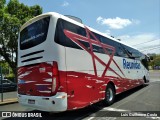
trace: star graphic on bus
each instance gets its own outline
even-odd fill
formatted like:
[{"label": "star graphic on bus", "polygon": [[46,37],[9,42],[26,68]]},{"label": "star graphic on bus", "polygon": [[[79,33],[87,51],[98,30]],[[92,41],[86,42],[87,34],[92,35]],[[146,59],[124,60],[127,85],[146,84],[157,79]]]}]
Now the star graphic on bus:
[{"label": "star graphic on bus", "polygon": [[[79,45],[80,47],[91,55],[94,69],[95,76],[98,77],[97,73],[96,60],[102,65],[106,68],[103,71],[102,75],[100,77],[104,78],[108,70],[112,71],[115,74],[120,78],[122,78],[117,72],[110,67],[111,62],[113,61],[113,62],[120,71],[121,72],[123,76],[125,76],[123,72],[113,58],[114,57],[115,49],[113,46],[108,45],[101,42],[100,41],[85,25],[86,34],[87,33],[86,37],[81,35],[77,34],[65,29],[63,30],[65,35],[71,40],[75,43]],[[108,63],[106,63],[99,58],[94,52],[93,45],[99,46],[101,49],[101,53],[103,49],[103,53],[109,56],[109,58]],[[89,47],[87,47],[80,42],[83,41],[89,43]],[[113,52],[110,52],[111,51]]]}]

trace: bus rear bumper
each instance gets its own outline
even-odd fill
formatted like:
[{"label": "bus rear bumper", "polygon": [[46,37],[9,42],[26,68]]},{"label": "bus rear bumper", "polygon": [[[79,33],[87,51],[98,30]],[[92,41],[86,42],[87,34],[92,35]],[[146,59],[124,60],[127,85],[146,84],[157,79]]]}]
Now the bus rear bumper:
[{"label": "bus rear bumper", "polygon": [[44,111],[53,112],[59,112],[66,111],[67,109],[67,93],[63,92],[57,92],[57,94],[53,96],[49,97],[38,96],[34,96],[22,95],[18,94],[18,100],[20,104],[30,107],[40,110]]}]

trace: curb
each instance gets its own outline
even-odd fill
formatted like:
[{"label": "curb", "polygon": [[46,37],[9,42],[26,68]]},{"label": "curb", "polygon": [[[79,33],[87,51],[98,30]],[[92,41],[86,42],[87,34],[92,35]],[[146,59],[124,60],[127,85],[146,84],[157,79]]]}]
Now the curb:
[{"label": "curb", "polygon": [[6,105],[9,104],[18,103],[18,98],[14,98],[10,99],[4,99],[4,101],[2,102],[0,102],[0,106]]},{"label": "curb", "polygon": [[149,72],[160,72],[160,70],[149,70]]}]

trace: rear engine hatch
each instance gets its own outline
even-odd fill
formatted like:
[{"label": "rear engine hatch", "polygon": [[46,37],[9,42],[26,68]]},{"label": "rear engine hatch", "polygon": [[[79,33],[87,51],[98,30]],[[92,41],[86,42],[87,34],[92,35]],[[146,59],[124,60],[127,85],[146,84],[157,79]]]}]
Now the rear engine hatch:
[{"label": "rear engine hatch", "polygon": [[32,65],[21,67],[18,70],[18,94],[28,95],[37,96],[51,96],[52,90],[52,82],[53,74],[52,76],[53,66],[53,62],[42,62],[44,63],[40,63]]}]

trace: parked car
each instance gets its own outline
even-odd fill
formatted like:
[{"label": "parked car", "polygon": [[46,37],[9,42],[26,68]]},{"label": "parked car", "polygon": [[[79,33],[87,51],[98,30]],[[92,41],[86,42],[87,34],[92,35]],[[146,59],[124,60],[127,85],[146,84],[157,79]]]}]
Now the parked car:
[{"label": "parked car", "polygon": [[3,88],[3,91],[10,91],[17,90],[17,84],[7,79],[3,79],[2,82],[0,79],[0,91],[1,93]]},{"label": "parked car", "polygon": [[[4,76],[0,74],[0,80],[5,78],[4,77]],[[2,78],[1,79],[1,77],[2,77]]]}]

